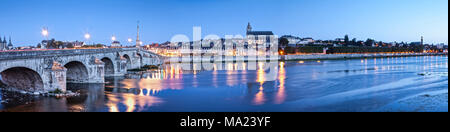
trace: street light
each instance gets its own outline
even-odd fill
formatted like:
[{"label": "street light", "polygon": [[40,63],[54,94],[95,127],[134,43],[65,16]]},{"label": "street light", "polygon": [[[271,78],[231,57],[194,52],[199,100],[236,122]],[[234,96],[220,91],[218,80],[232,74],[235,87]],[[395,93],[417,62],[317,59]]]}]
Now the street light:
[{"label": "street light", "polygon": [[116,37],[114,36],[112,36],[111,39],[112,41],[116,41]]},{"label": "street light", "polygon": [[84,36],[86,40],[86,43],[88,43],[88,42],[91,37],[92,36],[88,33],[87,32]]},{"label": "street light", "polygon": [[41,33],[42,33],[43,36],[46,37],[47,40],[48,38],[49,33],[47,28],[43,28]]},{"label": "street light", "polygon": [[89,40],[91,36],[89,33],[86,33],[84,36],[86,40]]}]

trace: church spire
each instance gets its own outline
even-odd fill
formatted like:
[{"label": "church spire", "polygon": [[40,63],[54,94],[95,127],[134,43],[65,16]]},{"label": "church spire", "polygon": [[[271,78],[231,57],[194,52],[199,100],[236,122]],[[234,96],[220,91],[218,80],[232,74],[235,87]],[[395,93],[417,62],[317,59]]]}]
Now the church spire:
[{"label": "church spire", "polygon": [[140,47],[141,45],[140,36],[139,31],[140,27],[139,24],[139,20],[137,23],[137,34],[136,43],[136,47]]},{"label": "church spire", "polygon": [[2,40],[0,36],[0,51],[4,50],[4,45]]},{"label": "church spire", "polygon": [[247,28],[247,33],[251,32],[252,30],[252,28],[250,23],[249,21]]},{"label": "church spire", "polygon": [[11,37],[10,35],[9,39],[9,43],[8,46],[12,46]]}]

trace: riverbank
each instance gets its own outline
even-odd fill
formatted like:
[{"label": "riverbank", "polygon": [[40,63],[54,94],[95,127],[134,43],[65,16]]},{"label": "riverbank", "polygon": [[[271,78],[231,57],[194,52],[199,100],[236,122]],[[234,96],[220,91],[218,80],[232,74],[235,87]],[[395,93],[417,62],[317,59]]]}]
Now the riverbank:
[{"label": "riverbank", "polygon": [[352,59],[371,58],[377,58],[396,57],[405,57],[424,56],[431,56],[444,55],[448,55],[448,53],[392,53],[388,54],[384,53],[385,54],[325,54],[305,55],[286,55],[281,57],[281,60],[291,61],[308,60],[333,60],[348,59]]},{"label": "riverbank", "polygon": [[313,60],[340,60],[351,59],[372,58],[376,58],[399,57],[403,57],[426,56],[433,56],[448,55],[448,53],[384,53],[382,54],[316,54],[294,55],[272,56],[267,57],[251,56],[228,56],[221,59],[215,59],[211,56],[201,56],[179,57],[169,57],[165,58],[164,63],[192,63],[213,62],[246,62],[253,61],[251,62],[258,61],[290,61]]}]

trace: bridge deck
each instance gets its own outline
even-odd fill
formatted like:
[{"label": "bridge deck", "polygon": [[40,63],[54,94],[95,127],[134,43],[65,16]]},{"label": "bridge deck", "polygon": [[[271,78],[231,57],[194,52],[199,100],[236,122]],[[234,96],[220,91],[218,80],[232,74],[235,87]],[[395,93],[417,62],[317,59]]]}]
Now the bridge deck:
[{"label": "bridge deck", "polygon": [[[93,54],[106,53],[120,52],[127,51],[135,51],[139,49],[137,48],[106,48],[102,49],[74,49],[54,50],[42,50],[22,51],[12,51],[0,52],[0,60],[22,59],[36,58],[49,57],[62,56],[83,55]],[[159,55],[153,53],[148,51],[145,51],[148,53],[159,56]]]}]

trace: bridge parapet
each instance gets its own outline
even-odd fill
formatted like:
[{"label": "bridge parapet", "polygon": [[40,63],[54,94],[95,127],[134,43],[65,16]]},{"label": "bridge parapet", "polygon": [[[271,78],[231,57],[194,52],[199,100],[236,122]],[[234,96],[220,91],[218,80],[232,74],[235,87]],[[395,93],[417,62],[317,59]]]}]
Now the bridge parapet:
[{"label": "bridge parapet", "polygon": [[52,57],[57,56],[63,56],[84,55],[96,54],[107,53],[112,53],[121,52],[132,51],[136,51],[139,49],[137,48],[105,48],[103,49],[74,49],[54,50],[43,50],[23,51],[14,51],[0,52],[0,60],[8,59],[12,59],[33,58]]}]

